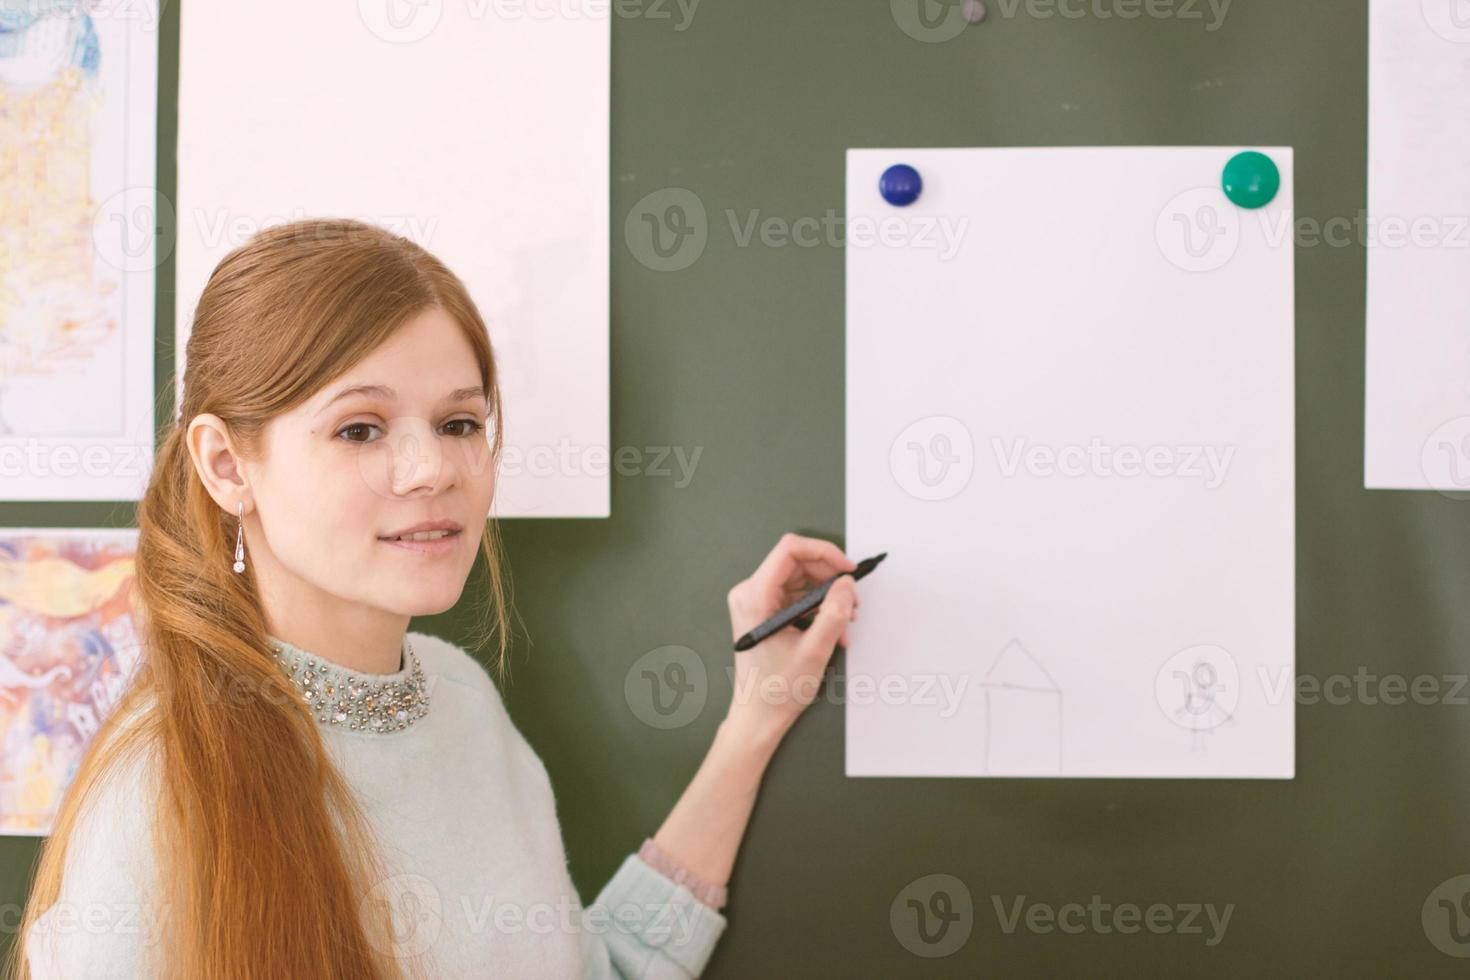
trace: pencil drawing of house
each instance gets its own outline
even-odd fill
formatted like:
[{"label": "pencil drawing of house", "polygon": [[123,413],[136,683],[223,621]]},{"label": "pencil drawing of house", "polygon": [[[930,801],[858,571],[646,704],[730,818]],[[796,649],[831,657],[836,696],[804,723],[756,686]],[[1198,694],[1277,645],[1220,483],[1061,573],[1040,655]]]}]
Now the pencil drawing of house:
[{"label": "pencil drawing of house", "polygon": [[997,656],[982,680],[986,716],[982,766],[988,775],[999,776],[1059,775],[1062,771],[1062,691],[1045,667],[1017,639],[1012,639]]}]

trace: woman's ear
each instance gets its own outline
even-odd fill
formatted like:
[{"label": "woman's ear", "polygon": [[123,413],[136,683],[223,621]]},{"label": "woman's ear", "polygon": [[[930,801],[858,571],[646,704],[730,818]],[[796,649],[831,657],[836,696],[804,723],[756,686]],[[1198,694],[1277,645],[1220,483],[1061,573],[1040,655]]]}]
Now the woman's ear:
[{"label": "woman's ear", "polygon": [[248,487],[240,460],[233,445],[227,426],[216,414],[200,413],[190,423],[186,435],[187,446],[196,471],[210,495],[221,508],[232,515],[237,514],[240,501],[246,501],[248,510]]}]

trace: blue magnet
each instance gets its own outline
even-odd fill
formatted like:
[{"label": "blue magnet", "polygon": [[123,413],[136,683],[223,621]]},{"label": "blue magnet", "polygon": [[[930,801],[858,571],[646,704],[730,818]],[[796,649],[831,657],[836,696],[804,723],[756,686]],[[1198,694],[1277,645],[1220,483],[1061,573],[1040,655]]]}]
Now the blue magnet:
[{"label": "blue magnet", "polygon": [[1222,187],[1228,199],[1242,208],[1253,209],[1263,207],[1274,199],[1280,187],[1281,179],[1279,169],[1269,157],[1256,151],[1247,151],[1237,155],[1228,162],[1222,174]]},{"label": "blue magnet", "polygon": [[922,181],[917,171],[907,164],[895,164],[884,171],[880,179],[879,188],[882,197],[891,204],[900,207],[910,205],[918,198],[922,190]]}]

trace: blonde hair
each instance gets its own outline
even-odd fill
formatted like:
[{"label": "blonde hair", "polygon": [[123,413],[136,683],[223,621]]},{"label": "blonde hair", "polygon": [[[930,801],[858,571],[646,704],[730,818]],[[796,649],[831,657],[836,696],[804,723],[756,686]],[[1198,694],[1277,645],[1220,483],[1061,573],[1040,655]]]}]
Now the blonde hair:
[{"label": "blonde hair", "polygon": [[[23,942],[35,921],[57,900],[73,827],[101,777],[148,749],[158,758],[159,795],[152,844],[169,928],[152,975],[169,980],[297,977],[388,980],[419,974],[417,960],[402,965],[382,943],[393,932],[387,904],[371,900],[386,878],[372,830],[356,803],[350,785],[332,764],[313,716],[269,651],[265,621],[253,573],[231,571],[237,519],[213,501],[195,470],[184,438],[188,421],[205,412],[224,420],[238,452],[255,459],[268,420],[302,403],[422,311],[441,307],[459,324],[475,353],[493,417],[492,461],[499,464],[503,427],[496,367],[485,324],[459,278],[413,241],[353,220],[311,219],[265,229],[227,255],[213,272],[199,300],[188,341],[184,392],[179,418],[164,431],[137,518],[136,590],[143,655],[127,693],[93,739],[68,789],[40,858],[20,932],[6,961],[5,976],[31,980]],[[496,522],[488,519],[481,536],[489,593],[476,646],[498,632],[497,675],[506,675],[510,609]],[[258,697],[222,697],[224,691],[260,692]]]}]

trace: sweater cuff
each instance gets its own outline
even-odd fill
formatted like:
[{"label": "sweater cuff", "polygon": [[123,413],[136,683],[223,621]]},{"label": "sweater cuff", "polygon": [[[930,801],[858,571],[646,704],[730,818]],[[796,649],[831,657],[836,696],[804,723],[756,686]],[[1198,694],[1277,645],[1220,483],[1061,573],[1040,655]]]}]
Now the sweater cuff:
[{"label": "sweater cuff", "polygon": [[634,854],[629,854],[593,903],[593,907],[601,906],[616,930],[633,936],[644,946],[671,959],[695,978],[700,975],[727,924],[725,916],[697,899],[686,886],[672,881]]},{"label": "sweater cuff", "polygon": [[723,908],[728,902],[728,889],[724,886],[718,886],[706,881],[673,859],[651,838],[646,838],[637,854],[644,862],[674,882],[686,886],[696,898],[717,911]]}]

